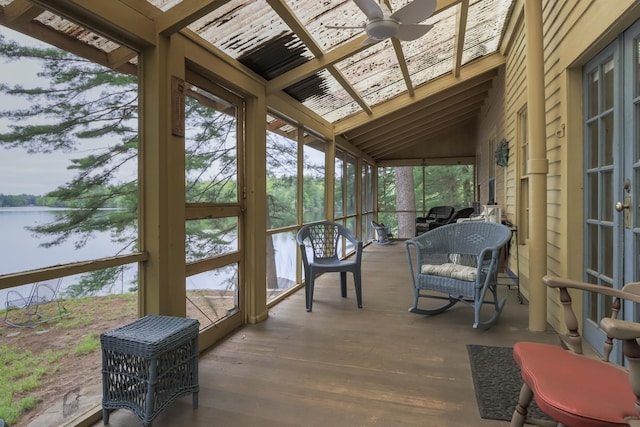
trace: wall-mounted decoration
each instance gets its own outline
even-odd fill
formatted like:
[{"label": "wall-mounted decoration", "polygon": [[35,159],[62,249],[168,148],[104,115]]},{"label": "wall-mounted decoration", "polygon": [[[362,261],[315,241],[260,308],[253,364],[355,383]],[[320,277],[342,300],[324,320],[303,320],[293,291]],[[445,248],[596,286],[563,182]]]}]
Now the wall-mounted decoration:
[{"label": "wall-mounted decoration", "polygon": [[496,164],[503,167],[508,165],[509,150],[509,146],[508,141],[503,139],[498,146],[496,150],[495,155]]},{"label": "wall-mounted decoration", "polygon": [[177,76],[172,76],[171,83],[171,121],[172,133],[174,136],[183,137],[185,136],[185,81]]}]

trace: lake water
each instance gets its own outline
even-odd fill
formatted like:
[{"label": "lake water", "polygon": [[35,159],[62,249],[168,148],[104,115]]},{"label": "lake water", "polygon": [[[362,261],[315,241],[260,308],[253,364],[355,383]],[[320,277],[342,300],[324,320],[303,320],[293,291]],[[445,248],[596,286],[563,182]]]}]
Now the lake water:
[{"label": "lake water", "polygon": [[[34,207],[22,207],[20,208],[0,208],[0,234],[3,243],[0,247],[0,275],[75,262],[101,258],[115,255],[121,248],[121,243],[112,243],[109,232],[96,233],[82,248],[76,249],[73,237],[60,245],[48,248],[42,247],[41,244],[47,242],[49,238],[35,235],[25,227],[45,224],[53,221],[61,209]],[[290,286],[295,279],[295,267],[297,246],[291,233],[282,233],[274,235],[274,243],[276,247],[276,266],[279,276],[283,281],[283,287]],[[214,273],[205,273],[187,278],[186,289],[213,288],[225,288],[228,281],[234,272],[218,271]],[[130,286],[130,281],[135,278],[135,269],[129,269],[113,289],[105,290],[104,294],[126,292]],[[77,282],[78,276],[64,277],[62,284],[63,288]],[[32,284],[12,288],[24,294],[28,294]],[[6,299],[6,290],[0,290],[0,307],[3,307]]]},{"label": "lake water", "polygon": [[[79,249],[76,249],[73,238],[59,245],[48,248],[42,247],[41,244],[48,241],[48,238],[35,235],[25,227],[45,224],[54,220],[60,209],[35,207],[21,207],[19,208],[0,208],[0,236],[2,236],[2,244],[0,248],[0,275],[68,263],[93,259],[115,255],[120,248],[120,244],[113,243],[108,232],[96,233],[93,239],[89,240],[86,245]],[[28,293],[32,285],[26,285],[14,288],[22,293]],[[0,289],[0,304],[4,305],[6,297],[6,291]],[[63,287],[68,286],[74,282],[66,278],[63,281]],[[133,271],[125,280],[129,280],[134,275]],[[123,286],[128,289],[128,284]]]}]

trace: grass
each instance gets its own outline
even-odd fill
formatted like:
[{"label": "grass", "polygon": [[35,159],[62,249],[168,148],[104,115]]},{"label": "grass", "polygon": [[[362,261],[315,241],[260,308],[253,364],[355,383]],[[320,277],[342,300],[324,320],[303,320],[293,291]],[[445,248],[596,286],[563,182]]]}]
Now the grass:
[{"label": "grass", "polygon": [[[0,346],[0,418],[10,425],[26,425],[45,408],[60,404],[60,397],[65,391],[59,387],[62,380],[75,385],[86,380],[87,375],[96,375],[100,367],[99,355],[100,349],[99,334],[105,330],[127,323],[137,317],[138,303],[136,293],[106,296],[69,299],[62,301],[69,314],[33,328],[11,328],[0,323],[0,336],[4,345]],[[189,299],[202,307],[213,319],[217,319],[233,306],[233,298],[214,298],[203,292],[192,292]],[[199,312],[187,304],[188,315],[198,318]],[[203,322],[212,320],[201,316],[199,320]],[[4,316],[4,311],[0,311],[0,316]],[[215,291],[213,296],[220,297]]]},{"label": "grass", "polygon": [[[99,331],[92,330],[96,319],[107,320],[116,320],[135,315],[137,308],[137,294],[125,294],[105,297],[90,297],[65,300],[64,306],[70,314],[33,328],[18,329],[5,327],[0,329],[0,337],[13,338],[13,344],[0,345],[0,419],[11,425],[21,422],[21,418],[25,413],[38,407],[43,400],[47,383],[56,382],[56,376],[63,374],[62,363],[69,365],[69,358],[73,358],[71,363],[79,370],[83,369],[79,358],[100,350]],[[78,337],[69,339],[71,346],[41,340],[61,335],[65,337]],[[0,316],[4,316],[4,311],[0,311]]]},{"label": "grass", "polygon": [[[41,379],[58,359],[67,352],[61,351],[55,352],[51,350],[46,350],[37,356],[28,350],[19,351],[16,346],[2,345],[0,349],[0,376],[3,380],[0,384],[0,418],[9,424],[13,424],[22,413],[35,407],[37,397],[28,393],[38,387]],[[24,397],[14,398],[14,397],[26,394]]]},{"label": "grass", "polygon": [[91,353],[99,348],[100,344],[97,333],[94,332],[87,335],[83,336],[81,340],[75,348],[75,355],[81,355]]}]

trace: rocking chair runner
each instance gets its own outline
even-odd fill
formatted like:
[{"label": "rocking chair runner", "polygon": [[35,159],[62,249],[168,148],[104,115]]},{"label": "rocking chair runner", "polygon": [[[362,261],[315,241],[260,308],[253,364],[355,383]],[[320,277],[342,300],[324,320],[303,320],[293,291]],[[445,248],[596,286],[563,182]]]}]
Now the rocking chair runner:
[{"label": "rocking chair runner", "polygon": [[[595,427],[626,426],[640,427],[640,406],[635,402],[640,402],[640,346],[637,341],[640,337],[640,324],[616,319],[618,313],[624,301],[640,303],[640,283],[629,283],[621,290],[548,276],[542,278],[549,288],[558,288],[564,311],[564,319],[569,332],[563,340],[568,350],[558,346],[540,343],[520,342],[514,346],[514,359],[521,369],[524,383],[511,422],[511,427],[520,427],[525,424],[535,424],[540,426]],[[582,346],[577,319],[572,309],[568,288],[584,290],[613,298],[611,317],[604,317],[599,325],[607,336],[603,353],[603,361],[582,355]],[[623,340],[623,351],[628,363],[628,372],[608,361],[613,345],[613,339]],[[527,409],[533,397],[542,411],[557,422],[529,419]]]},{"label": "rocking chair runner", "polygon": [[[504,298],[498,300],[497,289],[497,274],[501,249],[511,238],[511,230],[502,224],[485,222],[464,222],[444,225],[405,242],[413,288],[414,303],[408,310],[413,313],[430,315],[442,313],[460,301],[474,308],[474,328],[488,329],[497,321],[505,303]],[[419,298],[429,298],[445,300],[444,305],[431,309],[418,308]],[[491,304],[495,307],[492,316],[486,321],[480,321],[480,312],[483,304]],[[494,299],[485,300],[490,294]]]}]

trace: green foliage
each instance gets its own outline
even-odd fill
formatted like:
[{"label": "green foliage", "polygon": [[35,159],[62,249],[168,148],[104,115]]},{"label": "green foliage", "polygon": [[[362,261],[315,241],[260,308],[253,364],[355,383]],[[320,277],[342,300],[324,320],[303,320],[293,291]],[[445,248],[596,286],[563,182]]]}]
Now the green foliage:
[{"label": "green foliage", "polygon": [[191,203],[207,202],[230,203],[238,202],[239,197],[236,178],[238,169],[238,162],[235,143],[236,119],[234,115],[215,110],[211,105],[202,103],[200,99],[186,97],[186,147],[185,168],[187,172],[186,193],[186,202]]},{"label": "green foliage", "polygon": [[[444,205],[450,205],[458,209],[470,206],[474,199],[474,171],[472,165],[453,165],[451,166],[436,166],[414,167],[414,187],[416,202],[416,214],[422,214],[433,206]],[[397,219],[393,219],[396,209],[396,195],[395,168],[380,168],[378,178],[378,207],[383,214],[378,219],[388,225],[397,224]]]},{"label": "green foliage", "polygon": [[378,207],[380,212],[390,212],[396,210],[396,197],[395,174],[395,169],[391,167],[382,167],[378,169]]},{"label": "green foliage", "polygon": [[304,209],[303,214],[303,221],[306,223],[321,220],[325,218],[325,182],[323,177],[305,176],[304,181],[303,205]]},{"label": "green foliage", "polygon": [[[81,296],[92,295],[96,295],[107,287],[114,287],[124,272],[125,266],[114,266],[92,272],[91,274],[82,275],[78,281],[72,284],[65,289],[65,296],[73,299]],[[75,319],[76,322],[81,319]]]},{"label": "green foliage", "polygon": [[[119,73],[57,49],[25,47],[4,39],[0,34],[0,57],[9,60],[31,59],[39,62],[41,66],[39,74],[49,84],[45,87],[25,87],[0,84],[0,92],[27,100],[29,107],[21,109],[10,108],[0,111],[0,118],[7,119],[9,131],[0,134],[0,147],[11,148],[19,147],[29,153],[69,152],[72,157],[67,168],[76,173],[72,179],[44,196],[0,196],[0,206],[51,206],[72,208],[59,211],[54,222],[34,226],[30,230],[43,238],[43,246],[50,248],[71,239],[76,248],[81,248],[99,232],[110,232],[113,240],[119,242],[122,248],[116,255],[136,248],[138,233],[138,184],[137,180],[138,146],[138,97],[137,76]],[[240,197],[236,179],[238,167],[235,143],[236,118],[227,111],[219,111],[211,97],[187,98],[186,102],[185,187],[187,203],[237,202]],[[188,235],[187,259],[198,259],[231,243],[237,236],[226,227],[213,237],[211,229],[202,223],[187,225]],[[91,295],[115,284],[122,274],[121,266],[84,275],[70,291],[72,296]]]},{"label": "green foliage", "polygon": [[268,206],[268,228],[273,229],[294,225],[298,223],[297,212],[299,204],[302,203],[303,215],[303,221],[307,222],[324,219],[325,206],[324,183],[324,162],[317,164],[307,157],[309,153],[321,155],[317,150],[306,146],[302,182],[303,189],[302,200],[298,200],[298,160],[297,155],[298,145],[297,141],[285,137],[271,132],[267,132],[267,184]]},{"label": "green foliage", "polygon": [[[415,182],[422,182],[424,187],[424,210],[428,211],[432,206],[447,205],[453,206],[458,209],[470,206],[474,199],[474,168],[470,165],[453,165],[449,166],[428,166],[423,168],[424,176],[421,181]],[[415,199],[419,200],[417,194]]]},{"label": "green foliage", "polygon": [[[46,247],[56,246],[72,238],[76,248],[81,248],[98,232],[111,231],[123,245],[122,251],[135,245],[137,234],[137,183],[135,174],[123,174],[122,170],[135,170],[137,166],[138,139],[137,130],[137,77],[116,72],[54,48],[40,48],[24,47],[0,37],[0,56],[8,60],[31,59],[39,61],[41,67],[38,75],[49,83],[47,87],[31,87],[0,85],[0,92],[28,100],[28,107],[20,109],[10,108],[0,111],[0,118],[8,119],[10,131],[0,134],[0,147],[12,148],[19,147],[29,153],[46,153],[61,151],[77,155],[67,168],[76,172],[74,178],[35,202],[36,206],[52,206],[73,208],[58,212],[55,221],[29,228],[33,232],[46,237],[41,244]],[[94,278],[97,287],[101,273],[85,275]]]},{"label": "green foliage", "polygon": [[272,132],[267,130],[267,178],[266,189],[268,197],[267,204],[268,211],[267,228],[273,229],[297,224],[298,192],[298,158],[297,154],[298,144],[296,140]]}]

